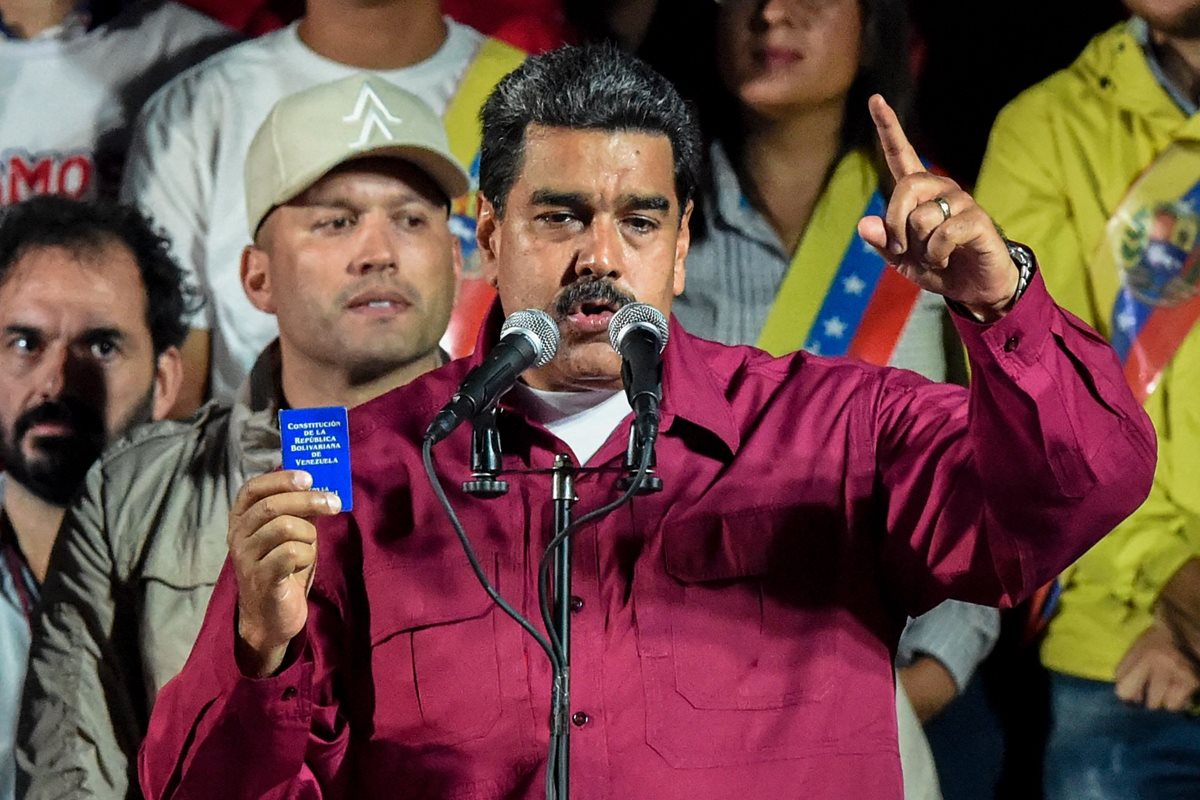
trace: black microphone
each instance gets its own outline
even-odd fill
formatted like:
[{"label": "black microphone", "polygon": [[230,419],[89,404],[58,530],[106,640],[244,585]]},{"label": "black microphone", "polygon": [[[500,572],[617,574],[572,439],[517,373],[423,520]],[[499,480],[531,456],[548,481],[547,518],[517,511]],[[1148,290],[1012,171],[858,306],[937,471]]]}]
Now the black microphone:
[{"label": "black microphone", "polygon": [[667,319],[659,310],[646,303],[630,303],[617,311],[609,322],[609,336],[612,346],[622,357],[622,377],[626,393],[635,416],[634,429],[641,442],[652,442],[657,437],[659,422],[659,408],[662,392],[662,371],[661,354],[667,343],[669,332]]},{"label": "black microphone", "polygon": [[521,374],[531,367],[540,367],[549,363],[555,356],[559,341],[558,326],[546,312],[534,309],[526,309],[514,313],[507,318],[500,331],[500,339],[483,362],[469,372],[453,397],[444,405],[426,431],[425,438],[436,444],[445,438],[461,424],[490,407],[496,400],[513,386]]}]

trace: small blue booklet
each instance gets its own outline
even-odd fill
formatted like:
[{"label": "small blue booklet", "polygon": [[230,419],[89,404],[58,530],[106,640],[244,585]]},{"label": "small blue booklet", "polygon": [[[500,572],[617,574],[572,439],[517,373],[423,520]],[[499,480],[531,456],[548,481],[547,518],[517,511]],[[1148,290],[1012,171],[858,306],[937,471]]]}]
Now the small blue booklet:
[{"label": "small blue booklet", "polygon": [[279,411],[279,417],[282,445],[282,467],[288,470],[302,470],[311,474],[313,479],[312,490],[332,492],[340,498],[343,511],[350,511],[353,507],[348,417],[346,407],[336,406]]}]

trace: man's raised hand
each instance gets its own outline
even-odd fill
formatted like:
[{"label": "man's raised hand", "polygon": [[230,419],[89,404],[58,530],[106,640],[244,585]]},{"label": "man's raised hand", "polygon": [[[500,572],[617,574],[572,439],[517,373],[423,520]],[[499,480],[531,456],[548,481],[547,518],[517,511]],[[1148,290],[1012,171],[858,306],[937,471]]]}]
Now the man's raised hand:
[{"label": "man's raised hand", "polygon": [[238,662],[244,673],[255,676],[267,676],[276,671],[282,663],[289,643],[304,627],[307,617],[307,595],[316,561],[316,529],[311,520],[319,516],[337,514],[341,509],[340,499],[333,493],[310,491],[312,477],[304,471],[278,471],[252,478],[241,489],[230,511],[228,543],[238,585]]},{"label": "man's raised hand", "polygon": [[921,287],[963,305],[982,321],[992,321],[1002,316],[1016,292],[1020,274],[992,220],[974,200],[951,179],[928,173],[906,136],[894,112],[879,94],[870,98],[869,107],[895,187],[883,217],[867,215],[858,224],[859,235],[903,275]]}]

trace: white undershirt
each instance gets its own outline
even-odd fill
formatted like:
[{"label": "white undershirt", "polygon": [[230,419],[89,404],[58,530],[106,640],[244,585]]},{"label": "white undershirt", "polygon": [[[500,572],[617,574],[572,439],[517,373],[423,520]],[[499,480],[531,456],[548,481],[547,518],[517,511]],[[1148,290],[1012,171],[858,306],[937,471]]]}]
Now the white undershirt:
[{"label": "white undershirt", "polygon": [[631,411],[625,392],[620,390],[550,391],[536,389],[519,382],[510,393],[509,400],[524,412],[526,417],[543,425],[553,434],[568,445],[580,465],[587,463]]}]

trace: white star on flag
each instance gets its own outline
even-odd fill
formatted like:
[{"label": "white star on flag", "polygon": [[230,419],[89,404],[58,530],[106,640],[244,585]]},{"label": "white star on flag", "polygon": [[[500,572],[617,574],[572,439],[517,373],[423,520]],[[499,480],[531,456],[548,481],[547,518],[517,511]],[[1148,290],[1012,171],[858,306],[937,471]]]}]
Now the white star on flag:
[{"label": "white star on flag", "polygon": [[845,335],[847,325],[836,316],[822,322],[824,330],[826,336],[839,339]]},{"label": "white star on flag", "polygon": [[1116,321],[1119,329],[1125,332],[1133,331],[1136,326],[1137,321],[1136,316],[1132,311],[1123,311],[1117,315]]},{"label": "white star on flag", "polygon": [[861,295],[866,287],[866,283],[855,274],[852,274],[842,281],[843,288],[846,293],[857,296]]},{"label": "white star on flag", "polygon": [[820,355],[821,351],[820,340],[812,340],[806,345],[804,349],[815,355]]}]

